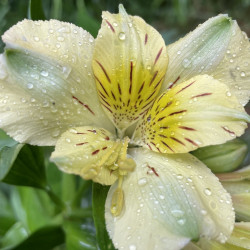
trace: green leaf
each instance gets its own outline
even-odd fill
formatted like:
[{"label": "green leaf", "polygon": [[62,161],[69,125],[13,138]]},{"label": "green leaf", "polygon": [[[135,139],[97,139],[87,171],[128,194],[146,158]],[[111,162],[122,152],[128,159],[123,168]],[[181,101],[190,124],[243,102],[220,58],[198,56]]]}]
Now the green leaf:
[{"label": "green leaf", "polygon": [[78,0],[76,1],[77,7],[77,16],[76,25],[80,26],[89,32],[95,37],[97,35],[100,24],[96,19],[91,16],[86,8],[85,4],[83,0]]},{"label": "green leaf", "polygon": [[67,221],[64,223],[64,227],[66,238],[66,249],[75,250],[96,250],[95,234],[94,233],[92,229],[88,227],[86,223],[82,224],[78,222],[75,222]]},{"label": "green leaf", "polygon": [[42,0],[30,0],[29,2],[28,17],[29,19],[36,20],[45,20],[46,18],[44,14],[42,3]]},{"label": "green leaf", "polygon": [[105,217],[104,218],[105,207],[105,203],[107,195],[109,188],[109,186],[103,186],[97,183],[93,183],[92,190],[92,196],[93,216],[96,229],[96,236],[99,249],[104,250],[111,250],[115,249],[111,240],[106,230]]},{"label": "green leaf", "polygon": [[12,249],[10,248],[16,245],[28,237],[28,232],[24,225],[23,226],[22,222],[17,222],[10,228],[0,242],[0,247],[2,250],[7,249]]},{"label": "green leaf", "polygon": [[29,186],[45,189],[46,185],[46,178],[45,173],[43,153],[41,148],[34,146],[19,144],[17,142],[11,146],[5,146],[0,149],[0,181],[10,184],[16,185]]},{"label": "green leaf", "polygon": [[38,230],[32,234],[24,241],[18,245],[11,249],[16,250],[21,250],[34,249],[38,250],[51,249],[64,243],[65,239],[65,236],[63,231],[61,227],[57,226],[48,226],[50,227],[45,227]]}]

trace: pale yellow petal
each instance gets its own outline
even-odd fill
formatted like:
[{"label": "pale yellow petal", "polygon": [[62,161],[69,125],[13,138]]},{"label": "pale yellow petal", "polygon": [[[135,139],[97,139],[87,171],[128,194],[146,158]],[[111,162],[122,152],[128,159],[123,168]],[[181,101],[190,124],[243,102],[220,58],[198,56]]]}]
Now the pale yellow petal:
[{"label": "pale yellow petal", "polygon": [[97,87],[101,103],[110,118],[118,129],[123,130],[132,124],[151,106],[154,99],[157,95],[161,86],[163,78],[165,74],[168,62],[165,45],[164,41],[159,33],[142,19],[135,16],[129,16],[121,6],[119,14],[111,14],[108,12],[104,12],[102,25],[95,43],[93,62],[93,70],[95,75]]},{"label": "pale yellow petal", "polygon": [[236,21],[232,20],[225,15],[218,15],[218,16],[211,18],[181,39],[167,47],[167,52],[169,56],[169,66],[167,71],[165,80],[162,86],[162,93],[170,86],[174,84],[178,84],[198,74],[208,74],[228,85],[230,90],[239,100],[242,105],[244,105],[248,102],[250,95],[250,44],[246,34],[241,31]]},{"label": "pale yellow petal", "polygon": [[224,242],[230,235],[233,229],[234,221],[234,213],[230,196],[224,189],[218,180],[211,172],[208,168],[193,156],[188,154],[165,155],[153,152],[146,149],[133,149],[128,152],[133,158],[137,165],[136,169],[124,181],[122,187],[124,194],[124,207],[119,217],[113,217],[110,211],[111,198],[116,187],[115,183],[109,191],[106,203],[106,212],[105,214],[108,231],[116,248],[121,249],[152,250],[158,249],[163,250],[181,249],[192,239],[196,240],[200,237],[204,237],[214,239],[220,242]]},{"label": "pale yellow petal", "polygon": [[52,154],[51,159],[62,171],[74,174],[79,175],[85,179],[91,179],[96,182],[107,185],[113,184],[117,178],[117,173],[109,168],[108,167],[116,162],[119,155],[119,151],[121,148],[121,143],[115,140],[114,136],[106,130],[89,127],[80,127],[76,128],[73,128],[63,133],[57,142],[55,150]]},{"label": "pale yellow petal", "polygon": [[245,113],[244,109],[235,96],[233,96],[226,85],[218,81],[207,75],[201,75],[190,79],[174,87],[160,96],[138,124],[134,136],[133,140],[136,144],[145,146],[157,152],[170,153],[183,153],[191,151],[199,147],[210,145],[220,144],[243,134],[246,127],[246,121],[250,121],[249,116]]},{"label": "pale yellow petal", "polygon": [[112,131],[114,127],[102,110],[97,93],[91,66],[94,40],[90,34],[82,29],[72,24],[60,22],[55,20],[45,21],[38,21],[24,20],[11,28],[1,37],[6,44],[6,50],[0,59],[0,85],[1,89],[0,98],[0,126],[10,135],[20,142],[23,142],[40,145],[54,145],[59,136],[70,127],[90,125],[93,126],[101,126]]}]

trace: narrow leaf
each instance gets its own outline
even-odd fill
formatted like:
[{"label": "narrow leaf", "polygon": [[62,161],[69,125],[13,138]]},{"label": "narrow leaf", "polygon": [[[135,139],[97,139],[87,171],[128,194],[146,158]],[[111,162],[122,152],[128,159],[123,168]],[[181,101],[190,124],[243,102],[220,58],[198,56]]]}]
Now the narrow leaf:
[{"label": "narrow leaf", "polygon": [[30,0],[29,2],[28,17],[29,19],[36,20],[45,20],[46,18],[44,14],[43,8],[42,5],[42,0]]},{"label": "narrow leaf", "polygon": [[12,249],[15,250],[21,250],[34,249],[38,250],[51,249],[64,243],[64,237],[65,239],[64,233],[61,227],[57,226],[52,226],[48,227],[45,227],[38,230],[29,236],[27,239],[17,246]]},{"label": "narrow leaf", "polygon": [[0,147],[0,181],[10,184],[16,185],[29,186],[45,189],[46,183],[45,169],[44,166],[43,153],[41,148],[33,146],[15,143],[15,145],[9,146]]},{"label": "narrow leaf", "polygon": [[96,235],[99,249],[104,250],[111,250],[115,249],[109,236],[106,230],[105,217],[104,218],[105,207],[105,203],[108,191],[109,191],[109,186],[103,186],[97,183],[93,183],[92,190],[92,196],[93,216],[96,229]]}]

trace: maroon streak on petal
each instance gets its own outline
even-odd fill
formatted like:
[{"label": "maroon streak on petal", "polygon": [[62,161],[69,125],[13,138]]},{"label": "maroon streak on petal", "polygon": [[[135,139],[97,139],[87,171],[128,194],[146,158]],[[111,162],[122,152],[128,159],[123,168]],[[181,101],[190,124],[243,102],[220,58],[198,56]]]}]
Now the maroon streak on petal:
[{"label": "maroon streak on petal", "polygon": [[98,92],[102,97],[106,99],[108,97],[104,96],[104,95],[99,89]]},{"label": "maroon streak on petal", "polygon": [[118,89],[120,96],[122,94],[120,84],[118,82]]},{"label": "maroon streak on petal", "polygon": [[155,94],[156,90],[152,91],[154,92],[145,100],[147,101]]},{"label": "maroon streak on petal", "polygon": [[185,140],[189,142],[195,146],[198,147],[200,146],[192,140],[188,138],[185,138]]},{"label": "maroon streak on petal", "polygon": [[75,134],[82,134],[80,135],[86,134],[88,133],[84,133],[78,132]]},{"label": "maroon streak on petal", "polygon": [[102,102],[103,100],[110,108],[111,106],[104,98],[103,99],[101,95]]},{"label": "maroon streak on petal", "polygon": [[168,148],[173,152],[175,151],[168,145],[168,144],[163,141],[161,141],[163,145],[164,145]]},{"label": "maroon streak on petal", "polygon": [[[152,170],[154,174],[158,177],[159,177],[159,175],[155,169],[155,168],[148,165],[147,167],[151,170]],[[148,173],[148,172],[147,171],[147,173]]]},{"label": "maroon streak on petal", "polygon": [[147,145],[152,152],[152,146],[151,148],[150,144],[147,143]]},{"label": "maroon streak on petal", "polygon": [[159,85],[165,76],[165,74],[158,82],[155,86],[154,89],[156,89]]},{"label": "maroon streak on petal", "polygon": [[160,129],[168,129],[170,127],[166,126],[162,126],[164,127],[160,127]]},{"label": "maroon streak on petal", "polygon": [[223,127],[222,125],[223,130],[224,130],[230,134],[232,135],[236,135],[234,134],[236,133],[230,130],[226,127]]},{"label": "maroon streak on petal", "polygon": [[96,130],[92,129],[94,130],[86,130],[93,133],[96,134]]},{"label": "maroon streak on petal", "polygon": [[111,113],[113,113],[112,110],[102,103],[103,106]]},{"label": "maroon streak on petal", "polygon": [[177,83],[177,82],[180,78],[180,76],[178,76],[174,82],[167,88],[170,89]]},{"label": "maroon streak on petal", "polygon": [[188,110],[180,110],[182,111],[177,111],[170,114],[168,115],[171,116],[177,114],[183,113],[187,111]]},{"label": "maroon streak on petal", "polygon": [[146,32],[145,37],[144,43],[146,46],[148,39],[148,34]]},{"label": "maroon streak on petal", "polygon": [[94,76],[98,82],[101,86],[103,90],[106,94],[108,96],[109,98],[109,96],[106,90],[101,82],[97,77],[95,74]]},{"label": "maroon streak on petal", "polygon": [[104,73],[109,83],[111,83],[111,81],[104,67],[100,62],[96,60],[96,61]]},{"label": "maroon streak on petal", "polygon": [[159,51],[155,59],[154,66],[156,64],[162,52],[163,48],[163,46]]},{"label": "maroon streak on petal", "polygon": [[107,136],[106,135],[105,140],[109,140],[111,139]]},{"label": "maroon streak on petal", "polygon": [[178,139],[174,137],[170,137],[171,139],[179,143],[180,145],[181,143],[184,147],[186,145],[181,141]]},{"label": "maroon streak on petal", "polygon": [[146,81],[144,81],[141,86],[138,93],[139,95],[142,90],[144,86],[145,82]]},{"label": "maroon streak on petal", "polygon": [[179,128],[186,130],[192,131],[196,131],[196,129],[184,126],[179,126]]},{"label": "maroon streak on petal", "polygon": [[115,33],[115,29],[113,27],[110,23],[109,21],[105,20],[106,22],[109,26],[113,33]]},{"label": "maroon streak on petal", "polygon": [[192,97],[191,99],[195,98],[200,97],[211,95],[213,94],[211,93],[202,93],[204,94],[200,94]]},{"label": "maroon streak on petal", "polygon": [[156,71],[153,76],[150,82],[149,86],[151,86],[151,85],[154,81],[158,73],[158,71]]},{"label": "maroon streak on petal", "polygon": [[116,98],[113,92],[111,91],[112,96],[115,101],[116,101]]},{"label": "maroon streak on petal", "polygon": [[131,94],[132,88],[133,74],[133,62],[130,62],[130,81],[129,94]]},{"label": "maroon streak on petal", "polygon": [[84,143],[80,143],[76,144],[76,146],[80,146],[86,144],[88,144],[88,142],[82,142]]},{"label": "maroon streak on petal", "polygon": [[103,147],[102,150],[106,150],[107,148],[108,147]]},{"label": "maroon streak on petal", "polygon": [[165,109],[171,105],[172,103],[172,101],[171,101],[169,102],[168,102],[164,108]]},{"label": "maroon streak on petal", "polygon": [[186,86],[184,87],[175,94],[177,94],[181,92],[191,86],[195,81],[192,82]]},{"label": "maroon streak on petal", "polygon": [[99,149],[94,151],[93,150],[92,155],[93,155],[97,154],[100,150]]},{"label": "maroon streak on petal", "polygon": [[165,118],[167,117],[165,116],[158,119],[158,121],[160,121],[164,119]]},{"label": "maroon streak on petal", "polygon": [[167,138],[167,136],[160,134],[158,134],[159,136],[163,138]]},{"label": "maroon streak on petal", "polygon": [[85,104],[78,99],[77,97],[73,96],[71,97],[76,100],[77,100],[79,104],[83,105],[88,111],[94,115],[96,114],[90,109],[90,107],[86,104]]}]

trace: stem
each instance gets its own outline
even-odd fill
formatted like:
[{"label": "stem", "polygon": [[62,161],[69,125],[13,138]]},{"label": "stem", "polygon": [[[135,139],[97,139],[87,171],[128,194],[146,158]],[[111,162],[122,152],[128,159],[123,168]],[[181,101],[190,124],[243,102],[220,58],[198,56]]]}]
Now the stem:
[{"label": "stem", "polygon": [[73,200],[71,204],[73,206],[71,207],[75,207],[79,206],[79,205],[81,201],[82,197],[91,184],[91,181],[83,181],[80,187]]},{"label": "stem", "polygon": [[85,219],[87,217],[92,217],[93,213],[92,215],[92,208],[90,207],[86,208],[75,209],[71,211],[67,214],[67,219],[73,219],[71,220],[78,219]]},{"label": "stem", "polygon": [[52,191],[51,187],[47,185],[44,190],[46,191],[51,200],[59,209],[61,211],[65,209],[65,205],[59,197]]}]

